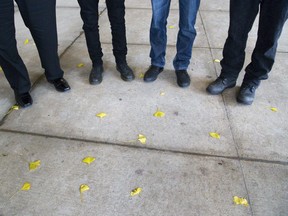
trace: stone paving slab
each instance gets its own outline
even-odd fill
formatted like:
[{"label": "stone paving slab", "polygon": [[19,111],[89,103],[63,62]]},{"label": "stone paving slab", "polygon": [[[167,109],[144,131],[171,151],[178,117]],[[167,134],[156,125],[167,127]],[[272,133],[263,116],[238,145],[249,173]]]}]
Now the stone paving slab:
[{"label": "stone paving slab", "polygon": [[229,0],[216,0],[218,1],[212,0],[201,0],[200,6],[200,10],[217,11],[229,11]]},{"label": "stone paving slab", "polygon": [[[5,138],[0,140],[0,180],[1,184],[0,191],[0,215],[44,215],[103,215],[107,216],[124,215],[150,215],[185,216],[189,215],[222,216],[236,216],[251,215],[249,207],[233,205],[233,196],[247,197],[243,179],[238,161],[223,159],[218,159],[171,153],[98,144],[41,137],[0,132],[0,136]],[[37,170],[28,172],[28,163],[36,160],[41,160],[41,166]],[[82,163],[82,159],[88,156],[96,157],[96,161],[88,166]],[[79,188],[81,184],[87,184],[91,189],[83,194],[81,203]],[[22,186],[24,182],[28,182],[32,185],[30,191],[18,191]],[[130,191],[140,186],[142,190],[139,196],[131,197]],[[272,195],[274,190],[269,191]]]},{"label": "stone paving slab", "polygon": [[[61,61],[67,63],[63,65],[66,72],[66,76],[72,87],[72,91],[66,94],[62,94],[52,91],[52,87],[44,81],[39,84],[32,93],[35,102],[32,108],[19,111],[12,113],[4,124],[2,128],[31,132],[92,140],[115,143],[124,143],[130,145],[138,145],[137,140],[138,133],[146,135],[148,140],[148,147],[169,149],[226,155],[237,156],[224,106],[221,98],[208,97],[204,91],[207,84],[207,77],[212,77],[214,70],[209,49],[194,49],[193,60],[189,72],[192,77],[192,86],[186,89],[179,88],[176,83],[176,77],[171,63],[175,52],[172,48],[167,48],[167,65],[166,69],[155,83],[145,83],[138,77],[149,67],[149,46],[130,46],[128,61],[135,71],[137,79],[130,83],[123,82],[115,68],[111,45],[103,45],[105,71],[103,84],[96,86],[92,86],[87,83],[91,65],[84,43],[76,43],[65,55]],[[157,108],[166,113],[165,118],[157,118],[153,116]],[[209,136],[209,132],[220,132],[222,137],[220,141]],[[105,112],[109,115],[103,119],[99,119],[95,115],[101,112]],[[87,66],[80,68],[75,66],[82,61]],[[162,91],[165,95],[161,96]]]},{"label": "stone paving slab", "polygon": [[[288,129],[288,125],[287,121],[288,117],[287,96],[287,87],[288,77],[286,73],[288,53],[277,53],[276,60],[268,80],[262,81],[261,86],[257,89],[255,101],[251,106],[247,106],[239,105],[236,101],[236,96],[243,79],[244,71],[242,71],[238,79],[237,87],[223,93],[228,114],[235,140],[238,146],[240,155],[244,157],[253,157],[271,160],[279,160],[288,161],[287,143],[288,137],[287,133]],[[213,54],[214,58],[221,58],[222,54],[222,50],[213,50]],[[247,65],[250,61],[251,52],[246,55],[245,65]],[[216,63],[218,76],[220,73],[221,68],[219,62],[217,65]],[[270,107],[276,107],[279,112],[272,112]],[[218,100],[222,96],[211,96]]]}]

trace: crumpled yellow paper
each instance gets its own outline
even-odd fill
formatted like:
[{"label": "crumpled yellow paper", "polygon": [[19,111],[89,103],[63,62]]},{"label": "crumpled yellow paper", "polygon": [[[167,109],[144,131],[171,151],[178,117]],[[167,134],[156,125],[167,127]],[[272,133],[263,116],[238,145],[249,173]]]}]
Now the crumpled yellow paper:
[{"label": "crumpled yellow paper", "polygon": [[39,160],[35,160],[37,161],[31,162],[29,164],[29,169],[30,171],[35,170],[41,165],[41,161]]},{"label": "crumpled yellow paper", "polygon": [[138,137],[138,141],[142,143],[142,144],[146,144],[147,139],[146,136],[145,136],[141,134],[139,134]]},{"label": "crumpled yellow paper", "polygon": [[103,112],[102,112],[95,115],[98,116],[96,117],[103,118],[107,116],[107,114]]},{"label": "crumpled yellow paper", "polygon": [[80,63],[76,66],[79,68],[84,67],[84,63]]},{"label": "crumpled yellow paper", "polygon": [[236,196],[233,197],[234,204],[238,205],[249,206],[249,204],[247,200],[247,199]]},{"label": "crumpled yellow paper", "polygon": [[219,63],[220,63],[220,60],[218,59],[214,59],[214,62]]},{"label": "crumpled yellow paper", "polygon": [[26,191],[30,190],[31,186],[31,184],[27,182],[25,183],[24,183],[21,189],[22,191]]},{"label": "crumpled yellow paper", "polygon": [[158,109],[157,110],[153,115],[153,116],[158,117],[160,118],[165,116],[165,113],[161,111]]},{"label": "crumpled yellow paper", "polygon": [[10,108],[13,110],[19,110],[19,106],[18,105],[14,105]]},{"label": "crumpled yellow paper", "polygon": [[96,160],[94,159],[96,158],[92,157],[88,156],[90,157],[86,157],[81,161],[89,165],[90,164]]},{"label": "crumpled yellow paper", "polygon": [[24,41],[24,45],[27,45],[29,43],[29,39],[27,39]]},{"label": "crumpled yellow paper", "polygon": [[168,28],[170,29],[174,29],[176,27],[173,25],[169,25]]},{"label": "crumpled yellow paper", "polygon": [[142,188],[138,187],[138,188],[133,189],[130,194],[131,196],[135,196],[141,193],[142,192]]},{"label": "crumpled yellow paper", "polygon": [[274,107],[271,107],[270,110],[274,112],[278,112],[278,109]]},{"label": "crumpled yellow paper", "polygon": [[215,132],[210,132],[209,134],[212,138],[219,139],[220,139],[220,134],[219,134]]},{"label": "crumpled yellow paper", "polygon": [[81,185],[80,186],[80,190],[79,188],[80,192],[81,193],[82,193],[89,190],[90,189],[88,185],[84,184],[83,184]]}]

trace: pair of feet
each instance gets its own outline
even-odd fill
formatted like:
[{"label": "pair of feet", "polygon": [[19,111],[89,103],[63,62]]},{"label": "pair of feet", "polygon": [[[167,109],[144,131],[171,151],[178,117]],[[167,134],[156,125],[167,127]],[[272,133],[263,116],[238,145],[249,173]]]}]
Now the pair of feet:
[{"label": "pair of feet", "polygon": [[[255,82],[251,81],[247,82],[243,82],[236,98],[238,103],[241,103],[247,105],[251,105],[253,102],[255,97],[255,93],[257,88],[259,85],[260,84],[255,84]],[[220,94],[226,89],[235,87],[236,83],[236,80],[231,78],[218,77],[215,81],[208,85],[207,89],[206,87],[207,92],[213,95],[217,95]]]},{"label": "pair of feet", "polygon": [[[103,65],[99,65],[94,67],[93,67],[90,73],[89,79],[89,83],[92,85],[96,85],[101,83],[103,79],[103,75],[102,75],[104,71]],[[131,81],[135,79],[135,76],[132,69],[126,64],[128,63],[123,63],[121,64],[117,64],[116,69],[120,72],[121,76],[121,79],[125,81]]]},{"label": "pair of feet", "polygon": [[[31,106],[33,104],[33,100],[29,92],[23,93],[20,94],[15,92],[15,98],[18,105],[24,108]],[[49,81],[48,82],[54,85],[55,89],[60,92],[65,92],[70,90],[71,89],[67,81],[63,78],[58,78],[60,79],[57,79]]]},{"label": "pair of feet", "polygon": [[[158,67],[153,65],[151,65],[149,69],[146,72],[144,76],[144,81],[147,82],[152,82],[156,80],[158,76],[163,70],[163,68],[162,67]],[[178,86],[183,87],[187,87],[189,86],[191,81],[190,78],[190,77],[186,70],[176,70],[175,73],[176,71],[177,82]]]}]

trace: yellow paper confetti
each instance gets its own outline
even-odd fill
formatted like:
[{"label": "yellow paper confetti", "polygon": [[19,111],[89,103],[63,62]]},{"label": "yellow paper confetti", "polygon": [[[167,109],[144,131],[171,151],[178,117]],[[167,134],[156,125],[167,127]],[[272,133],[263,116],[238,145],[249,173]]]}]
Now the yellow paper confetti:
[{"label": "yellow paper confetti", "polygon": [[13,110],[19,110],[19,106],[18,105],[14,105],[10,108]]},{"label": "yellow paper confetti", "polygon": [[98,116],[96,117],[103,118],[107,116],[107,114],[103,112],[102,112],[95,115]]},{"label": "yellow paper confetti", "polygon": [[209,135],[213,138],[220,139],[220,134],[214,132],[210,132]]},{"label": "yellow paper confetti", "polygon": [[274,112],[278,112],[278,109],[274,107],[271,107],[270,110]]},{"label": "yellow paper confetti", "polygon": [[153,116],[158,117],[160,118],[165,116],[165,113],[159,110],[157,110],[153,115]]},{"label": "yellow paper confetti", "polygon": [[79,68],[84,67],[84,64],[82,63],[80,63],[76,66]]},{"label": "yellow paper confetti", "polygon": [[24,41],[24,45],[27,45],[29,43],[29,39],[27,39]]},{"label": "yellow paper confetti", "polygon": [[138,141],[142,143],[142,144],[146,144],[147,139],[144,135],[140,134],[138,136]]},{"label": "yellow paper confetti", "polygon": [[142,78],[140,79],[144,78],[144,73],[140,73],[139,78]]},{"label": "yellow paper confetti", "polygon": [[30,171],[35,170],[41,165],[41,161],[39,160],[37,160],[33,162],[30,162],[29,167],[29,169]]},{"label": "yellow paper confetti", "polygon": [[174,25],[170,25],[168,28],[170,29],[174,29],[176,27]]},{"label": "yellow paper confetti", "polygon": [[220,60],[218,59],[214,59],[214,62],[219,63],[220,63]]},{"label": "yellow paper confetti", "polygon": [[245,198],[237,197],[239,196],[234,196],[233,198],[234,204],[238,205],[249,206],[248,202]]},{"label": "yellow paper confetti", "polygon": [[88,185],[84,184],[80,185],[80,193],[82,193],[89,190],[90,189]]},{"label": "yellow paper confetti", "polygon": [[135,196],[141,193],[142,189],[143,188],[134,188],[136,189],[132,190],[130,194],[131,196]]},{"label": "yellow paper confetti", "polygon": [[30,183],[26,182],[27,183],[24,183],[21,189],[22,191],[26,191],[30,190],[31,186]]},{"label": "yellow paper confetti", "polygon": [[165,92],[160,92],[160,96],[164,96],[165,94]]},{"label": "yellow paper confetti", "polygon": [[81,161],[89,165],[90,164],[95,161],[95,158],[93,157],[87,157],[85,158]]}]

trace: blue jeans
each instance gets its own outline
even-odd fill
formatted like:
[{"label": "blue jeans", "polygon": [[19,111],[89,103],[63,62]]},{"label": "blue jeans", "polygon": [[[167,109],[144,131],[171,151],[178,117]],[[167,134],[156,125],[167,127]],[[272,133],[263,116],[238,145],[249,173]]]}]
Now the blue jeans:
[{"label": "blue jeans", "polygon": [[260,80],[268,79],[268,74],[271,70],[274,63],[277,47],[277,43],[282,31],[284,24],[288,17],[288,0],[230,0],[230,23],[228,37],[225,43],[223,51],[223,58],[221,62],[222,70],[220,76],[231,78],[236,80],[244,64],[246,43],[248,38],[248,34],[251,29],[257,15],[260,10],[258,33],[258,36],[255,48],[253,50],[251,62],[246,68],[246,73],[244,78],[244,82],[248,82],[252,81],[256,84],[260,84]]},{"label": "blue jeans", "polygon": [[[196,35],[196,31],[194,27],[195,26],[196,18],[200,3],[200,0],[179,0],[180,17],[179,24],[179,29],[177,41],[177,53],[174,59],[173,63],[175,70],[185,70],[188,68],[192,54],[192,48]],[[153,13],[152,18],[150,32],[150,41],[151,47],[150,56],[152,65],[160,67],[164,67],[165,63],[165,59],[167,40],[167,33],[166,29],[168,14],[169,16],[170,4],[171,0],[151,0]]]}]

